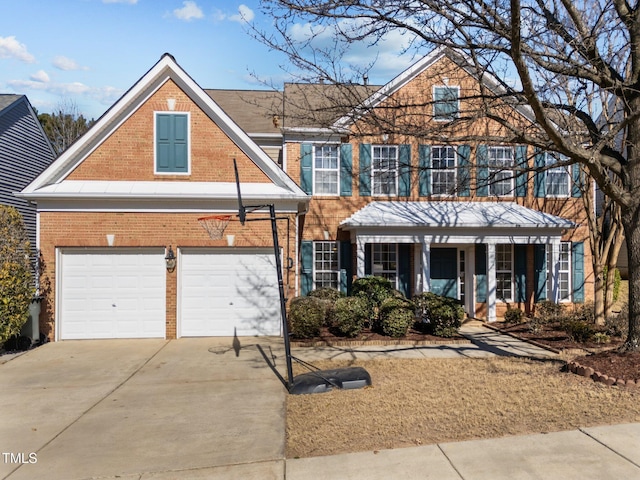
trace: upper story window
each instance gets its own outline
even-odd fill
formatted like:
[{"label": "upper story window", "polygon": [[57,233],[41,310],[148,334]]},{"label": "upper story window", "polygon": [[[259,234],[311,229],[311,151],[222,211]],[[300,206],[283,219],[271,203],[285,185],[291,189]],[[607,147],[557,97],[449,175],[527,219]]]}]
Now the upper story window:
[{"label": "upper story window", "polygon": [[433,195],[452,195],[456,193],[457,186],[456,171],[456,149],[452,146],[437,146],[431,148],[431,191]]},{"label": "upper story window", "polygon": [[433,115],[435,120],[449,121],[458,117],[459,111],[459,87],[440,86],[436,86],[433,90],[434,103],[433,104]]},{"label": "upper story window", "polygon": [[548,168],[546,172],[546,195],[560,197],[568,197],[570,192],[570,185],[571,179],[567,166],[558,166],[554,167],[555,164],[566,160],[566,157],[559,154],[549,152],[546,155],[545,161]]},{"label": "upper story window", "polygon": [[512,147],[489,147],[488,151],[489,183],[489,194],[496,196],[504,196],[513,195],[514,189],[514,156]]},{"label": "upper story window", "polygon": [[189,174],[190,141],[189,126],[189,113],[167,113],[163,112],[155,114],[155,173],[168,174]]},{"label": "upper story window", "polygon": [[339,195],[339,168],[340,164],[339,157],[339,149],[337,145],[322,145],[314,147],[314,157],[313,164],[314,168],[313,172],[314,176],[314,194],[321,195]]},{"label": "upper story window", "polygon": [[372,177],[373,195],[397,195],[397,189],[398,150],[397,146],[372,146]]}]

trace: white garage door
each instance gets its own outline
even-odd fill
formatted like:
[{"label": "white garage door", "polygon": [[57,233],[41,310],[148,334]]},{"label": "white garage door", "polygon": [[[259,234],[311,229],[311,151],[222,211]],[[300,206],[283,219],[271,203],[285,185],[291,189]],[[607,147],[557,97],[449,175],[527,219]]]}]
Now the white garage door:
[{"label": "white garage door", "polygon": [[140,338],[164,338],[166,333],[165,320],[166,270],[163,251],[115,250],[107,252],[101,251],[65,252],[60,255],[61,278],[59,301],[59,339]]},{"label": "white garage door", "polygon": [[187,250],[181,252],[179,289],[180,293],[180,336],[225,336],[276,335],[280,335],[280,305],[274,254],[268,250],[253,250],[222,249],[205,251]]}]

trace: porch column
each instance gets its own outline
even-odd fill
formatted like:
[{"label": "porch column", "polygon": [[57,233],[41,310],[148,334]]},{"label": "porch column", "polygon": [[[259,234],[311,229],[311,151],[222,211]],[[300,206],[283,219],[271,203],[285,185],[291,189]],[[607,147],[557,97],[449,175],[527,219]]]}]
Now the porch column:
[{"label": "porch column", "polygon": [[421,244],[422,256],[422,280],[421,291],[426,292],[430,291],[430,239],[424,238]]},{"label": "porch column", "polygon": [[548,266],[550,272],[551,290],[551,298],[548,299],[556,304],[559,300],[559,281],[560,259],[560,242],[552,242],[549,246],[551,249],[551,265]]},{"label": "porch column", "polygon": [[496,272],[496,266],[495,243],[487,243],[487,317],[487,321],[491,322],[496,321],[496,295],[497,291]]},{"label": "porch column", "polygon": [[357,278],[361,278],[365,277],[365,246],[366,242],[360,237],[356,237],[356,274]]}]

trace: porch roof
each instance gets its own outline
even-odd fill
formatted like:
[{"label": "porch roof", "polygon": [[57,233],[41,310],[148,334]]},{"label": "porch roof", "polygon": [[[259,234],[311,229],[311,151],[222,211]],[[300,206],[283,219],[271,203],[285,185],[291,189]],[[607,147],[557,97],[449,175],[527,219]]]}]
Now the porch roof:
[{"label": "porch roof", "polygon": [[567,219],[521,206],[513,202],[444,201],[436,202],[426,202],[376,201],[370,203],[339,224],[346,230],[355,230],[362,227],[385,227],[480,228],[548,228],[553,229],[574,228],[576,224]]}]

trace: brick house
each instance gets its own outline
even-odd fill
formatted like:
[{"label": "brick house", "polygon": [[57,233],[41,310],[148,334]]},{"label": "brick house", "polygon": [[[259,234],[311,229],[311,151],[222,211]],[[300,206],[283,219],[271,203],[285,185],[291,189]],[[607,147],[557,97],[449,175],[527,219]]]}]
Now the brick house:
[{"label": "brick house", "polygon": [[[269,222],[251,222],[242,227],[232,219],[222,240],[211,240],[198,223],[198,217],[210,213],[233,214],[236,208],[231,160],[238,160],[244,199],[251,204],[274,204],[284,220],[279,223],[287,298],[325,285],[348,291],[355,277],[373,274],[385,276],[406,296],[429,290],[461,299],[469,316],[496,320],[513,304],[529,311],[542,298],[577,304],[593,297],[592,277],[583,202],[576,187],[579,172],[553,166],[554,158],[521,145],[457,141],[455,116],[469,109],[464,98],[479,88],[474,75],[446,50],[436,50],[383,86],[360,85],[343,88],[320,84],[285,84],[283,91],[203,90],[166,54],[94,126],[21,194],[38,205],[46,305],[41,315],[41,327],[54,339],[279,334],[277,294]],[[479,118],[466,128],[499,138],[507,133],[486,118]],[[497,113],[528,122],[528,112],[496,104]],[[164,258],[171,245],[178,258],[176,272],[166,271]],[[441,134],[437,142],[420,134],[435,125]],[[164,159],[165,124],[174,156]],[[529,167],[550,166],[537,174],[523,170],[525,162]],[[408,99],[413,106],[399,115],[397,106]]]}]

